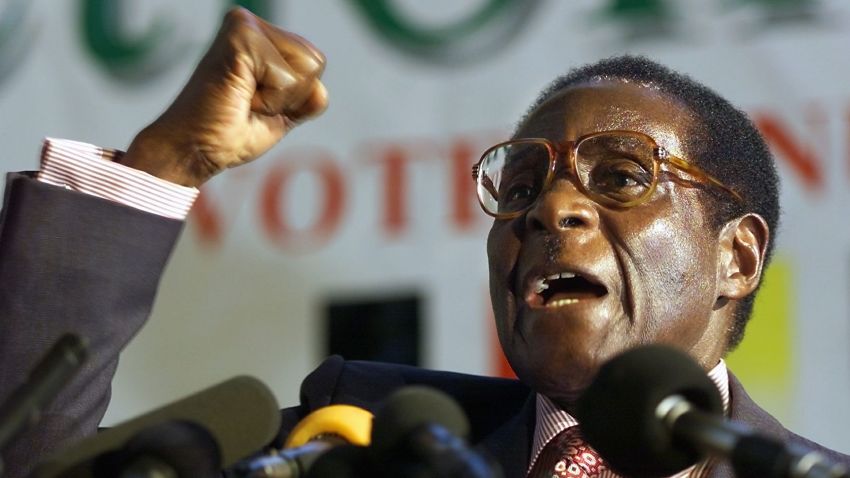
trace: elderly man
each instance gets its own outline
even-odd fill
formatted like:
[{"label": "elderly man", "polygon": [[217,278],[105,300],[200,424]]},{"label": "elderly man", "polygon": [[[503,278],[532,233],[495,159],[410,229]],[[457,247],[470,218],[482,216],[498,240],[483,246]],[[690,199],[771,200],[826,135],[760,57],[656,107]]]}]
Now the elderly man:
[{"label": "elderly man", "polygon": [[[302,404],[284,411],[281,438],[309,411],[331,403],[350,403],[371,409],[393,390],[408,384],[434,385],[456,398],[471,417],[473,442],[496,457],[508,476],[616,475],[591,452],[590,462],[570,462],[562,444],[581,444],[572,414],[577,399],[602,363],[623,350],[642,344],[666,343],[689,353],[719,386],[727,414],[781,440],[798,440],[846,463],[850,458],[821,448],[789,432],[748,398],[738,382],[727,371],[721,357],[740,341],[771,247],[770,235],[778,220],[778,182],[772,160],[759,134],[743,114],[703,86],[644,59],[623,57],[582,68],[556,81],[532,107],[510,140],[488,150],[474,169],[482,208],[495,218],[488,239],[490,288],[500,342],[520,381],[484,378],[383,364],[348,363],[337,357],[326,360],[302,385]],[[107,404],[118,354],[148,317],[159,277],[199,185],[215,174],[259,157],[298,123],[323,111],[327,94],[320,80],[325,58],[305,40],[279,30],[241,9],[229,13],[214,43],[171,108],[139,134],[125,154],[73,142],[47,141],[37,175],[10,174],[0,241],[1,314],[0,343],[1,400],[25,375],[45,346],[63,331],[74,331],[91,339],[93,356],[88,366],[47,412],[39,428],[23,436],[5,457],[10,476],[21,476],[52,449],[95,432]],[[722,463],[704,462],[676,476],[729,476],[731,471]]]}]

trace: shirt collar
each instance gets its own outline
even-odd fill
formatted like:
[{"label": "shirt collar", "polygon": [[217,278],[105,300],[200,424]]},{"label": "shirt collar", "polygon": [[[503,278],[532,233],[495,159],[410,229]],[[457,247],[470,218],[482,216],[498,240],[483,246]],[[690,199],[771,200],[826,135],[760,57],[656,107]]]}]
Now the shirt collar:
[{"label": "shirt collar", "polygon": [[[545,445],[560,432],[570,427],[579,424],[577,420],[567,412],[561,409],[553,402],[539,392],[536,396],[536,421],[532,447],[531,459],[529,467],[533,465]],[[721,359],[717,365],[706,374],[714,382],[720,393],[725,413],[728,415],[729,405],[729,390],[728,373],[725,361]]]}]

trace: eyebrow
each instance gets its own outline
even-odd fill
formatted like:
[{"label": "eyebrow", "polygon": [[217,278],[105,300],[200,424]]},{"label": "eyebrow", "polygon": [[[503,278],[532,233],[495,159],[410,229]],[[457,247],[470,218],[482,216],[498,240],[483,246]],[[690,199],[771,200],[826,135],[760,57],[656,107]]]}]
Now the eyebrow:
[{"label": "eyebrow", "polygon": [[524,146],[518,153],[512,153],[506,157],[506,163],[503,169],[504,173],[513,173],[519,170],[530,169],[530,167],[527,163],[534,160],[534,156],[531,152],[532,148],[528,146]]}]

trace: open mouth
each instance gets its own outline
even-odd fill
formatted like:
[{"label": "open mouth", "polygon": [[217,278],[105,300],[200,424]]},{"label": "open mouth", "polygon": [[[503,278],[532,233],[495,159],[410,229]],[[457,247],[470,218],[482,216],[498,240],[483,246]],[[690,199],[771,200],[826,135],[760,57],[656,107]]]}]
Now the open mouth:
[{"label": "open mouth", "polygon": [[600,298],[608,293],[606,287],[580,274],[572,272],[562,272],[534,278],[531,282],[527,300],[532,307],[558,307],[575,304],[585,300]]}]

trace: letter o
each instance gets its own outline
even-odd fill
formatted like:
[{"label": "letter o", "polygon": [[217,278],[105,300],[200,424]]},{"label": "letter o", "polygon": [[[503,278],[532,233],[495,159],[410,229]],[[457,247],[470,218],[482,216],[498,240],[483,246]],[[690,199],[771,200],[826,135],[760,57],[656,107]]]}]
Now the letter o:
[{"label": "letter o", "polygon": [[[327,154],[320,154],[306,161],[290,162],[277,165],[267,174],[260,194],[260,215],[261,223],[271,242],[279,248],[293,252],[304,252],[317,249],[326,243],[337,229],[343,216],[345,195],[345,184],[342,173]],[[311,171],[321,180],[324,202],[317,217],[310,226],[299,229],[294,228],[289,222],[282,204],[288,185],[293,174],[301,169]]]}]

